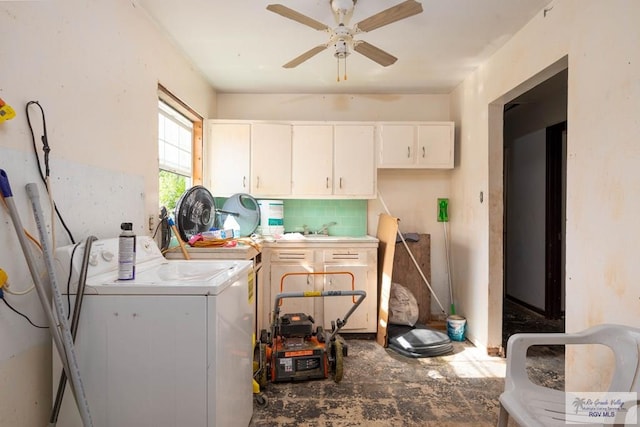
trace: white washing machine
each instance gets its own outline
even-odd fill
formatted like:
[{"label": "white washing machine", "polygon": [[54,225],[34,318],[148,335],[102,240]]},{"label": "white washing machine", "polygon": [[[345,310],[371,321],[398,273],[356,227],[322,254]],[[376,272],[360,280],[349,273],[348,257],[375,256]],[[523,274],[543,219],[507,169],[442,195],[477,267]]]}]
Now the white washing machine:
[{"label": "white washing machine", "polygon": [[[248,272],[252,264],[248,261],[166,261],[152,238],[139,236],[137,240],[136,276],[134,280],[117,281],[117,258],[118,238],[93,241],[76,343],[80,372],[95,427],[208,427],[247,426],[251,420],[253,406],[252,385],[253,354],[252,339],[254,316],[248,293]],[[56,250],[56,268],[59,288],[66,290],[68,278],[71,272],[70,294],[72,307],[84,250],[84,243],[73,253],[73,245]],[[73,427],[82,425],[72,393],[67,386],[58,422],[58,426]],[[55,398],[61,368],[54,351],[53,385]]]}]

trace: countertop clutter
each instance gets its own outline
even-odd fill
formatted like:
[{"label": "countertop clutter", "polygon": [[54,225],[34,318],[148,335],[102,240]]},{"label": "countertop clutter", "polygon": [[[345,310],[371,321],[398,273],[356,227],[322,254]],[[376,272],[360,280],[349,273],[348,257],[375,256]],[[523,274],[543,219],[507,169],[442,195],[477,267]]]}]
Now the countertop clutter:
[{"label": "countertop clutter", "polygon": [[[239,243],[233,246],[199,247],[194,247],[187,245],[186,249],[192,259],[225,259],[248,260],[255,258],[260,252],[260,246],[258,245],[252,246],[247,244]],[[178,245],[165,253],[165,257],[168,259],[185,259]]]}]

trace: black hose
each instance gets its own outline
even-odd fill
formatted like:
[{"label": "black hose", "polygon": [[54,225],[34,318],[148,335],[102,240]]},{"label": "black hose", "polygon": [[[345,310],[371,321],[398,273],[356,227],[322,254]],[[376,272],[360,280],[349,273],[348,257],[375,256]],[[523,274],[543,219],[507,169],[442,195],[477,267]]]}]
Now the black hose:
[{"label": "black hose", "polygon": [[[81,269],[78,281],[78,285],[76,293],[76,297],[71,324],[71,332],[74,343],[76,338],[82,304],[84,296],[85,287],[91,249],[93,241],[98,239],[94,236],[89,236],[86,240]],[[55,401],[51,412],[50,421],[50,425],[55,425],[57,422],[62,402],[67,381],[67,377],[63,368],[60,378]]]},{"label": "black hose", "polygon": [[[46,124],[46,120],[44,110],[38,101],[30,101],[26,104],[25,111],[28,125],[31,133],[33,150],[35,155],[37,168],[42,181],[48,194],[50,191],[46,178],[50,176],[49,156],[51,149],[49,145]],[[36,144],[36,140],[29,113],[29,108],[32,104],[36,106],[40,109],[42,119],[43,133],[41,137],[42,145],[44,156],[45,172],[43,172]],[[72,243],[76,243],[72,234],[59,211],[55,201],[53,205],[54,210],[60,222]]]}]

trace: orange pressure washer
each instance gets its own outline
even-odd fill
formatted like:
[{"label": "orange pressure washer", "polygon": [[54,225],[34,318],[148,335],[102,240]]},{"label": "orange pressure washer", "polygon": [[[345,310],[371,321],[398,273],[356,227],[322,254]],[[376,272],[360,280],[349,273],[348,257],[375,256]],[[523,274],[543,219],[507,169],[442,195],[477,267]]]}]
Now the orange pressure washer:
[{"label": "orange pressure washer", "polygon": [[[276,295],[270,331],[262,329],[256,350],[258,361],[254,377],[261,388],[266,387],[268,381],[276,382],[297,381],[328,378],[330,373],[336,383],[341,381],[343,374],[343,357],[346,356],[347,350],[342,338],[337,333],[346,324],[348,319],[366,297],[366,291],[354,289],[354,275],[349,272],[325,272],[323,273],[287,273],[281,277],[280,294]],[[325,331],[322,326],[314,327],[314,320],[310,315],[302,313],[291,313],[280,315],[280,308],[283,299],[309,297],[334,297],[336,296],[351,296],[353,304],[344,317],[331,322],[331,331]],[[290,276],[299,275],[330,275],[332,274],[350,275],[351,279],[351,290],[296,292],[282,292],[285,279]]]}]

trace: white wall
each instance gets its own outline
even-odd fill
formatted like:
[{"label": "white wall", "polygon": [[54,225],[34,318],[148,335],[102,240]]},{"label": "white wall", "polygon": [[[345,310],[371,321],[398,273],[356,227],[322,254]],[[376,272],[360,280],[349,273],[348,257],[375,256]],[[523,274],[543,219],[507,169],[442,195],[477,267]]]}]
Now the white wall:
[{"label": "white wall", "polygon": [[[284,120],[401,121],[421,120],[440,121],[449,120],[449,95],[368,94],[218,94],[218,119]],[[437,222],[437,199],[450,196],[451,171],[423,170],[379,170],[378,175],[378,188],[392,215],[400,218],[400,231],[431,234],[431,285],[445,309],[449,306],[448,277],[442,224]],[[379,214],[385,212],[379,200],[371,200],[368,205],[368,234],[376,235]],[[435,315],[443,313],[433,297],[431,303],[431,313]],[[453,205],[449,209],[456,210],[457,206]]]},{"label": "white wall", "polygon": [[505,164],[511,165],[506,192],[510,207],[506,210],[507,227],[505,251],[505,290],[506,294],[541,310],[545,311],[545,277],[546,197],[546,130],[544,128],[508,142],[505,147]]},{"label": "white wall", "polygon": [[[17,117],[0,125],[0,167],[6,171],[12,181],[14,196],[24,222],[32,233],[37,235],[23,187],[24,182],[38,181],[24,109],[27,101],[38,100],[44,108],[51,152],[54,189],[65,200],[59,206],[77,240],[84,240],[89,232],[100,237],[114,236],[118,232],[121,219],[113,211],[133,221],[139,234],[147,232],[146,219],[148,215],[157,215],[157,86],[159,81],[205,117],[214,117],[216,96],[212,88],[163,36],[135,4],[128,0],[58,0],[54,1],[0,2],[0,34],[3,41],[0,45],[0,96],[18,112]],[[48,333],[36,330],[0,303],[0,426],[21,426],[46,425],[51,404],[50,347]],[[31,281],[8,214],[0,208],[0,268],[6,270],[15,288],[25,288]],[[26,296],[7,296],[10,302],[40,324],[46,323],[37,295],[33,292]],[[37,108],[32,115],[39,147],[42,126]],[[57,232],[59,245],[69,244],[59,226]],[[115,179],[116,185],[100,182]]]},{"label": "white wall", "polygon": [[[502,104],[545,78],[549,67],[568,57],[567,202],[566,253],[566,330],[572,332],[603,322],[639,325],[640,265],[637,261],[637,237],[640,233],[637,213],[640,208],[637,165],[640,160],[640,145],[637,140],[640,129],[637,113],[640,109],[640,51],[637,47],[640,40],[640,3],[633,0],[556,0],[546,8],[553,7],[545,16],[542,11],[489,60],[452,92],[452,117],[461,128],[458,141],[459,163],[453,174],[452,202],[462,208],[452,213],[453,258],[468,255],[468,265],[455,271],[454,280],[464,298],[459,304],[468,321],[470,336],[478,345],[499,346],[500,312],[502,292],[501,261],[501,245],[502,189],[501,184]],[[586,388],[588,382],[606,377],[611,371],[599,351],[568,351],[567,374],[570,388]],[[489,200],[481,204],[477,196],[479,191],[490,191]]]}]

